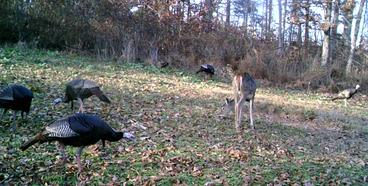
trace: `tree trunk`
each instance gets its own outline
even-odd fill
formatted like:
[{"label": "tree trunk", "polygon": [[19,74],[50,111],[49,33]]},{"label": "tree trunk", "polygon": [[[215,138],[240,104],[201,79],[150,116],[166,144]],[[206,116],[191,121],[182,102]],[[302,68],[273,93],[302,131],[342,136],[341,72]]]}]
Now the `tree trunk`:
[{"label": "tree trunk", "polygon": [[268,24],[267,28],[268,32],[267,33],[267,37],[270,37],[271,30],[272,14],[272,6],[273,8],[272,4],[272,0],[267,0],[269,1],[268,8]]},{"label": "tree trunk", "polygon": [[261,34],[263,38],[267,38],[268,33],[267,29],[268,21],[268,13],[267,15],[268,10],[267,6],[268,4],[268,0],[265,0],[263,10],[264,8],[264,23],[262,25]]},{"label": "tree trunk", "polygon": [[325,66],[329,65],[330,46],[330,42],[331,18],[331,0],[326,0],[324,6],[325,15],[324,17],[324,21],[322,24],[322,29],[324,34],[323,45],[322,49],[321,64],[322,67],[327,67]]},{"label": "tree trunk", "polygon": [[310,0],[306,0],[305,15],[305,25],[304,42],[305,53],[306,55],[309,47],[309,27],[310,11]]},{"label": "tree trunk", "polygon": [[337,29],[339,17],[339,10],[340,0],[334,0],[332,7],[333,11],[332,17],[331,22],[332,20],[330,42],[331,53],[329,61],[330,59],[331,63],[336,58],[337,40]]},{"label": "tree trunk", "polygon": [[191,16],[191,4],[190,0],[187,0],[187,20],[189,20]]},{"label": "tree trunk", "polygon": [[158,60],[158,47],[154,45],[152,45],[150,49],[150,61],[151,65],[157,66]]},{"label": "tree trunk", "polygon": [[278,4],[279,18],[278,36],[278,54],[281,55],[282,55],[283,49],[283,35],[282,31],[283,29],[282,25],[283,27],[282,16],[282,0],[278,0]]},{"label": "tree trunk", "polygon": [[365,5],[365,0],[361,0],[360,3],[358,14],[357,14],[355,26],[352,31],[351,45],[350,52],[346,68],[346,75],[349,75],[351,72],[352,64],[355,52],[356,44],[356,39],[358,35],[358,33],[360,29],[360,24],[363,11],[364,3]]},{"label": "tree trunk", "polygon": [[344,27],[343,36],[346,42],[347,43],[351,44],[351,33],[353,17],[353,13],[355,5],[355,0],[346,0],[343,6],[342,7],[343,17],[343,21]]},{"label": "tree trunk", "polygon": [[288,41],[290,45],[293,41],[293,34],[294,30],[293,32],[294,28],[293,30],[293,24],[290,24],[289,26],[289,30]]},{"label": "tree trunk", "polygon": [[299,47],[302,43],[302,25],[299,21],[298,26],[298,28],[297,41]]},{"label": "tree trunk", "polygon": [[213,14],[214,10],[213,5],[213,0],[205,0],[205,6],[204,4],[205,11],[205,15],[204,17],[207,23],[208,21],[208,23],[212,22]]},{"label": "tree trunk", "polygon": [[287,5],[288,1],[286,0],[285,0],[284,5],[284,12],[283,21],[282,25],[283,23],[282,28],[284,29],[282,39],[283,39],[282,42],[285,43],[285,37],[286,23],[286,18],[288,17],[287,14]]},{"label": "tree trunk", "polygon": [[229,26],[230,25],[230,21],[231,9],[231,0],[227,0],[226,13],[226,25]]},{"label": "tree trunk", "polygon": [[[302,35],[301,34],[300,29],[301,29],[300,24],[300,19],[298,14],[300,10],[300,4],[301,2],[297,0],[292,0],[291,3],[291,5],[290,20],[289,42],[291,43],[293,42],[292,40],[294,36],[294,25],[298,25],[297,43],[299,45],[301,41],[299,40],[302,38],[298,37]],[[300,35],[299,34],[300,32]]]},{"label": "tree trunk", "polygon": [[248,22],[249,12],[250,14],[249,9],[251,1],[249,0],[243,0],[242,8],[243,12],[242,11],[243,15],[243,22],[244,32],[247,37],[248,27]]}]

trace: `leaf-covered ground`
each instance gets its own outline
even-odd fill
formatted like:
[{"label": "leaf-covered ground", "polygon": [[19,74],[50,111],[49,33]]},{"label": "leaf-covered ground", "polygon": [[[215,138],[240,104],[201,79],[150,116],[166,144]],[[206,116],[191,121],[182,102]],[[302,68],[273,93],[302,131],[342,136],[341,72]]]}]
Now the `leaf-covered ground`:
[{"label": "leaf-covered ground", "polygon": [[[1,122],[0,129],[0,185],[24,185],[28,184],[45,185],[73,185],[77,184],[100,185],[106,184],[115,185],[173,185],[177,184],[188,185],[248,185],[311,185],[368,185],[368,108],[367,97],[359,93],[350,103],[350,107],[344,107],[342,101],[332,102],[328,100],[329,95],[269,88],[261,83],[257,92],[255,107],[255,133],[247,129],[248,121],[244,119],[245,132],[239,137],[234,130],[233,117],[226,119],[221,118],[221,106],[225,97],[231,97],[230,84],[217,81],[203,81],[200,76],[171,69],[161,70],[137,64],[122,64],[109,61],[99,62],[91,58],[56,52],[33,50],[22,50],[5,47],[0,49],[0,82],[2,86],[11,83],[19,83],[33,89],[35,96],[29,118],[23,120],[18,117],[18,128],[16,132],[10,132],[11,121],[9,112]],[[93,97],[85,101],[87,112],[99,114],[116,129],[132,131],[138,138],[136,143],[121,141],[108,144],[104,151],[96,149],[97,145],[85,149],[82,157],[85,168],[82,174],[78,175],[75,160],[75,148],[68,147],[69,162],[64,166],[58,164],[60,157],[55,143],[36,145],[23,152],[18,149],[20,145],[52,121],[71,114],[70,105],[65,104],[60,107],[53,109],[51,101],[64,95],[65,83],[77,77],[87,78],[98,82],[113,102],[110,106]]]}]

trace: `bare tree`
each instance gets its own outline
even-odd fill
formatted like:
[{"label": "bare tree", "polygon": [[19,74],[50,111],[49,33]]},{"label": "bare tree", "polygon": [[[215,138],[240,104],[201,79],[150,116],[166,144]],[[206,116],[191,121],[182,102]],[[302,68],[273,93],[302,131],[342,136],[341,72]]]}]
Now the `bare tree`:
[{"label": "bare tree", "polygon": [[342,9],[343,17],[343,21],[344,27],[343,36],[346,41],[346,42],[350,44],[351,38],[351,33],[353,17],[353,13],[355,6],[355,0],[345,0],[343,3]]},{"label": "bare tree", "polygon": [[234,0],[234,12],[237,16],[241,16],[243,18],[243,22],[242,25],[244,28],[245,33],[247,36],[248,29],[249,17],[252,17],[252,14],[254,17],[254,13],[257,11],[256,6],[254,1],[250,0]]},{"label": "bare tree", "polygon": [[330,42],[331,52],[330,59],[328,60],[332,61],[335,57],[337,44],[337,29],[339,17],[339,12],[340,0],[334,0],[332,7],[333,11],[331,22],[331,35]]},{"label": "bare tree", "polygon": [[355,52],[356,46],[356,41],[358,34],[358,33],[360,29],[360,24],[363,11],[364,3],[365,5],[365,0],[361,0],[360,2],[359,9],[358,13],[357,13],[355,25],[352,30],[351,39],[350,52],[346,68],[346,73],[347,75],[351,73],[352,64]]},{"label": "bare tree", "polygon": [[325,67],[326,66],[329,64],[330,46],[330,39],[331,21],[331,13],[332,1],[330,0],[325,0],[323,4],[325,14],[324,17],[324,21],[321,26],[324,34],[323,45],[322,47],[321,66]]},{"label": "bare tree", "polygon": [[310,0],[306,0],[306,1],[303,7],[304,7],[305,11],[305,24],[304,41],[305,53],[306,55],[309,47],[309,28],[310,12]]},{"label": "bare tree", "polygon": [[282,19],[283,21],[282,12],[282,0],[278,0],[278,4],[279,18],[278,35],[278,54],[281,55],[283,51],[283,24]]},{"label": "bare tree", "polygon": [[[291,5],[290,19],[289,36],[289,43],[292,43],[293,41],[294,29],[294,25],[300,25],[300,15],[299,17],[300,3],[302,3],[296,0],[292,0]],[[300,29],[302,28],[300,26],[299,33],[301,34]],[[300,34],[300,38],[299,36],[298,39],[301,39],[301,35]],[[300,41],[297,43],[299,44],[302,42]]]},{"label": "bare tree", "polygon": [[283,24],[282,22],[283,26],[282,24],[283,30],[284,28],[282,39],[284,40],[281,42],[285,43],[285,37],[286,23],[286,18],[288,17],[287,14],[287,5],[288,1],[286,0],[285,0],[284,5],[284,9]]},{"label": "bare tree", "polygon": [[268,29],[267,31],[268,25],[268,1],[270,0],[265,0],[264,5],[264,24],[262,26],[262,35],[266,37],[264,38],[266,38],[268,34]]},{"label": "bare tree", "polygon": [[273,11],[272,6],[272,0],[267,0],[269,1],[268,4],[269,2],[268,7],[268,22],[267,29],[267,33],[266,37],[269,37],[271,32],[271,28],[272,16],[272,9]]},{"label": "bare tree", "polygon": [[191,16],[191,4],[190,0],[187,0],[187,20],[189,20]]},{"label": "bare tree", "polygon": [[228,25],[230,25],[230,21],[231,9],[231,0],[227,0],[226,11],[226,25],[230,26]]},{"label": "bare tree", "polygon": [[214,4],[213,0],[205,0],[204,6],[205,12],[205,17],[204,15],[205,20],[209,23],[212,22],[214,9]]}]

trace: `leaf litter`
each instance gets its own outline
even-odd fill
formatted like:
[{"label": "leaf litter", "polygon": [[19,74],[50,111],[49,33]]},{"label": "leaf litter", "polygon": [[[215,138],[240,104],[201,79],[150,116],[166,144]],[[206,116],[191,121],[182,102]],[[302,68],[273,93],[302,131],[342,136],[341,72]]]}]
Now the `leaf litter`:
[{"label": "leaf litter", "polygon": [[[366,124],[367,116],[360,103],[351,114],[337,103],[331,103],[315,98],[311,99],[306,95],[287,92],[287,99],[276,90],[261,87],[257,94],[255,119],[256,133],[245,130],[240,139],[233,127],[233,119],[219,119],[220,108],[225,97],[231,97],[230,85],[215,81],[204,84],[184,72],[177,73],[156,71],[142,65],[128,63],[116,66],[109,63],[100,63],[92,59],[82,59],[54,52],[46,53],[32,50],[25,53],[15,52],[11,58],[0,59],[2,74],[0,81],[2,85],[15,82],[24,84],[35,92],[35,97],[29,117],[25,120],[18,119],[18,130],[12,134],[8,129],[11,124],[8,113],[0,125],[0,184],[9,184],[20,185],[31,184],[60,185],[65,184],[76,185],[176,185],[312,185],[367,184],[367,162],[368,132]],[[137,143],[118,142],[108,143],[105,149],[94,150],[99,144],[88,148],[82,158],[86,168],[78,176],[75,161],[75,148],[67,148],[69,162],[64,166],[56,164],[60,156],[55,144],[36,145],[25,152],[19,152],[18,146],[52,121],[73,113],[67,103],[55,109],[52,108],[52,100],[63,95],[65,83],[77,77],[82,77],[96,81],[113,101],[111,105],[103,104],[95,96],[85,101],[87,112],[101,114],[115,129],[132,131],[139,139]],[[328,117],[334,110],[338,117]],[[247,118],[245,114],[244,125],[247,130]],[[16,49],[6,47],[3,51]],[[37,60],[19,60],[32,58]],[[9,63],[9,59],[16,62]],[[318,104],[318,108],[311,105]],[[83,68],[87,66],[94,68]]]}]

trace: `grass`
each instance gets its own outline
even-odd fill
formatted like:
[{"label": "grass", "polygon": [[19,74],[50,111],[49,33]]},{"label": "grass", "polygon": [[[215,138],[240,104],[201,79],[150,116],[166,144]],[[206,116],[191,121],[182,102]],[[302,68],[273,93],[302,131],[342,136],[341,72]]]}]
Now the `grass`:
[{"label": "grass", "polygon": [[[209,182],[219,185],[240,185],[244,183],[255,185],[278,184],[286,185],[311,183],[317,185],[366,185],[368,153],[367,101],[359,96],[350,102],[352,110],[344,107],[342,102],[329,102],[325,94],[294,91],[260,86],[257,91],[255,121],[256,133],[246,130],[240,138],[236,133],[233,124],[233,119],[223,119],[218,117],[221,113],[220,108],[225,97],[231,97],[231,87],[217,79],[213,81],[204,81],[194,74],[173,69],[159,69],[141,64],[100,61],[89,57],[53,51],[37,50],[23,50],[4,46],[0,51],[0,84],[19,83],[31,88],[35,95],[30,116],[25,120],[17,119],[18,129],[13,133],[9,131],[11,124],[9,114],[0,123],[0,184],[9,185],[50,185],[73,185],[77,184],[98,185],[114,184],[141,185],[147,184],[166,185],[182,184],[187,185],[203,185]],[[81,175],[77,175],[77,168],[74,160],[75,148],[67,147],[70,162],[64,166],[55,164],[60,156],[55,144],[46,144],[36,145],[24,152],[18,149],[21,144],[53,121],[71,114],[70,105],[64,105],[53,110],[51,102],[58,97],[63,96],[65,83],[77,77],[81,77],[97,81],[113,103],[109,105],[102,103],[94,97],[85,101],[87,112],[99,114],[116,129],[133,131],[139,139],[135,144],[122,141],[108,144],[104,151],[94,150],[95,146],[87,148],[82,155],[85,168]]]}]

